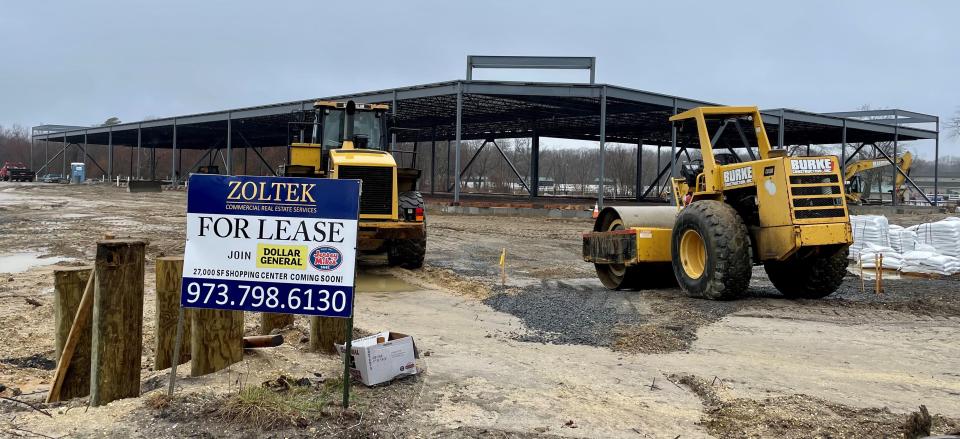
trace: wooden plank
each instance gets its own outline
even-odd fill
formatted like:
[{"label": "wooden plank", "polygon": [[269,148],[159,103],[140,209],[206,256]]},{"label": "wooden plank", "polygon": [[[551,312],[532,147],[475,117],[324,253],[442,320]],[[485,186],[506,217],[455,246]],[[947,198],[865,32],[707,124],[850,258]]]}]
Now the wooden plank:
[{"label": "wooden plank", "polygon": [[92,351],[90,405],[100,406],[118,399],[139,396],[142,347],[145,241],[132,239],[101,240],[97,244],[92,321]]},{"label": "wooden plank", "polygon": [[94,292],[94,286],[95,274],[88,277],[88,279],[68,336],[62,350],[54,376],[52,385],[46,401],[47,403],[60,401],[61,388],[74,353],[83,332],[85,332],[82,328],[88,325],[91,317]]},{"label": "wooden plank", "polygon": [[[154,370],[163,370],[172,366],[173,355],[180,302],[180,292],[183,263],[183,256],[171,256],[167,257],[157,257],[156,262],[156,342]],[[178,365],[190,360],[190,339],[185,337],[181,345],[181,350]],[[190,334],[190,309],[185,309],[184,334]]]},{"label": "wooden plank", "polygon": [[274,335],[268,335],[248,336],[243,338],[243,345],[244,349],[251,349],[264,348],[277,347],[283,344],[284,340],[283,336],[279,334]]},{"label": "wooden plank", "polygon": [[294,323],[294,314],[272,313],[261,313],[261,322],[260,335],[270,335],[274,329],[281,329],[291,325]]},{"label": "wooden plank", "polygon": [[313,351],[336,354],[335,344],[344,344],[347,338],[347,330],[345,320],[341,318],[321,317],[312,316],[310,319],[311,324],[310,333],[310,349]]},{"label": "wooden plank", "polygon": [[[61,358],[78,310],[87,284],[92,273],[92,266],[59,268],[54,271],[54,293],[55,335],[55,358]],[[89,319],[79,330],[79,337],[61,385],[59,396],[60,400],[65,400],[89,395],[90,382],[90,345],[91,329]]]},{"label": "wooden plank", "polygon": [[235,311],[208,309],[192,309],[190,313],[192,321],[191,334],[191,376],[197,377],[221,370],[242,359],[243,349],[244,319],[242,311]]}]

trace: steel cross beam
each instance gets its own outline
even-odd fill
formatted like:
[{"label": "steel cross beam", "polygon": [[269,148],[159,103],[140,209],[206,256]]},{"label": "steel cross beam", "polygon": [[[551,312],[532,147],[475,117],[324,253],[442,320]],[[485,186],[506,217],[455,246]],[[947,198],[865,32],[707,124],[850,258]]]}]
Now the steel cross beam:
[{"label": "steel cross beam", "polygon": [[61,154],[65,153],[69,145],[65,146],[51,158],[46,161],[37,171],[37,175],[39,175],[40,171],[46,169],[48,165],[58,158]]},{"label": "steel cross beam", "polygon": [[528,194],[532,195],[532,192],[530,188],[525,182],[512,162],[506,155],[496,142],[495,140],[491,142],[496,148],[507,163],[516,176],[523,187],[527,190]]},{"label": "steel cross beam", "polygon": [[85,146],[82,147],[78,144],[73,144],[75,145],[79,148],[80,148],[84,155],[91,160],[93,164],[99,168],[104,175],[107,175],[107,171],[88,153]]},{"label": "steel cross beam", "polygon": [[264,158],[258,150],[252,146],[239,129],[236,130],[236,132],[244,143],[248,148],[252,148],[258,157],[261,161],[274,176],[278,176],[276,172]]},{"label": "steel cross beam", "polygon": [[[467,171],[486,145],[488,143],[492,141],[486,139],[480,146],[473,156],[469,160],[466,165],[463,169],[458,175],[457,182],[460,182]],[[448,187],[448,192],[452,191],[455,187],[452,185]]]},{"label": "steel cross beam", "polygon": [[[899,174],[903,176],[908,183],[921,194],[921,195],[930,205],[934,206],[937,205],[926,196],[926,195],[904,171],[900,167],[893,159],[880,148],[873,145],[875,150],[881,154],[896,170]],[[896,198],[896,187],[893,187],[891,194],[892,198]]]},{"label": "steel cross beam", "polygon": [[669,164],[665,165],[657,175],[655,180],[656,184],[651,185],[643,194],[641,198],[646,198],[651,190],[655,187],[659,187],[661,185],[659,183],[661,179],[666,173],[670,171],[676,161],[682,153],[686,150],[686,146],[682,146],[680,150],[676,152],[673,158]]}]

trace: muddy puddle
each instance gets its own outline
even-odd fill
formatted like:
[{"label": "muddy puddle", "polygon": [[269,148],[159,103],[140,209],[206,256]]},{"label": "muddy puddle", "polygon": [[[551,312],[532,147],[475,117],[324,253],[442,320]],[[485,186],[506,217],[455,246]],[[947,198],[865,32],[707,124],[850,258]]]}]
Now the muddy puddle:
[{"label": "muddy puddle", "polygon": [[68,260],[68,258],[60,257],[48,257],[40,258],[42,252],[22,252],[10,254],[0,254],[0,273],[20,273],[35,267],[49,265]]},{"label": "muddy puddle", "polygon": [[356,278],[356,291],[359,293],[388,293],[416,291],[420,289],[412,285],[389,274],[369,273],[359,272]]}]

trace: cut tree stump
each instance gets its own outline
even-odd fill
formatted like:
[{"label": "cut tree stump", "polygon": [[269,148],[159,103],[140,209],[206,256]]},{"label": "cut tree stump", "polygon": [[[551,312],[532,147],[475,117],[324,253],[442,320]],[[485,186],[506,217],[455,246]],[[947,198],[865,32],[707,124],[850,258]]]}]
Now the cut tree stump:
[{"label": "cut tree stump", "polygon": [[145,241],[133,239],[110,239],[97,242],[93,303],[91,344],[92,348],[90,401],[91,406],[100,406],[119,399],[139,396],[141,367],[143,319]]},{"label": "cut tree stump", "polygon": [[274,313],[265,313],[261,313],[261,324],[260,335],[270,335],[274,329],[281,329],[294,323],[294,314]]},{"label": "cut tree stump", "polygon": [[[64,349],[68,341],[69,335],[82,300],[85,288],[92,273],[92,266],[62,268],[54,271],[54,289],[55,339],[55,357],[59,363],[63,357]],[[87,318],[77,330],[77,339],[73,345],[72,354],[65,364],[66,369],[62,372],[63,376],[56,400],[65,400],[89,395],[90,388],[91,334],[91,324],[87,313]]]},{"label": "cut tree stump", "polygon": [[217,310],[213,309],[191,309],[191,376],[196,377],[219,371],[238,361],[242,360],[243,351],[244,319],[242,311]]},{"label": "cut tree stump", "polygon": [[[169,257],[157,257],[156,265],[156,345],[154,370],[163,370],[172,366],[173,355],[180,303],[183,256],[171,256]],[[181,344],[181,351],[178,365],[190,360],[190,337],[184,337]],[[190,334],[191,322],[190,316],[191,310],[185,308],[184,334]]]},{"label": "cut tree stump", "polygon": [[310,349],[313,351],[336,354],[335,344],[341,344],[345,343],[347,337],[346,324],[346,320],[341,318],[323,317],[312,316],[310,319]]}]

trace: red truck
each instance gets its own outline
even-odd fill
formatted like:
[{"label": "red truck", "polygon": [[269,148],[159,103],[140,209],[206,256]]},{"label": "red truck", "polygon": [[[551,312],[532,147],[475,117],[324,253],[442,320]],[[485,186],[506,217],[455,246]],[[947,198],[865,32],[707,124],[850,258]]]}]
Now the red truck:
[{"label": "red truck", "polygon": [[12,162],[6,161],[0,169],[0,181],[34,181],[34,174],[27,166],[19,162]]}]

